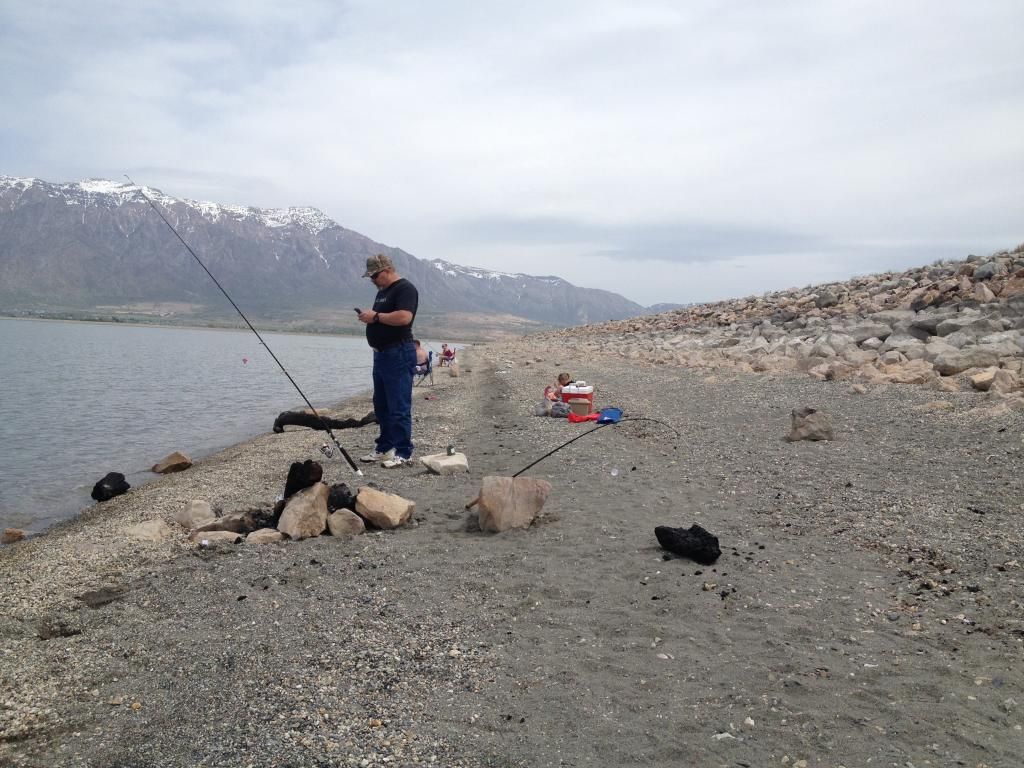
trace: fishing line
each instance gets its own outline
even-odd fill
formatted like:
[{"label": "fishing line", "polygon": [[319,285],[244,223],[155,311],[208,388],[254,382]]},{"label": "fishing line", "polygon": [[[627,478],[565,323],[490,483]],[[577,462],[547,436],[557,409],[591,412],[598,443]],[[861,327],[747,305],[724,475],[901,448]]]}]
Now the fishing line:
[{"label": "fishing line", "polygon": [[[211,279],[235,309],[291,383],[310,409],[330,438],[357,476],[363,476],[362,472],[357,466],[351,457],[335,436],[323,418],[318,412],[286,369],[242,311],[217,279],[149,197],[129,176],[125,174],[130,183],[138,189],[139,193],[153,209]],[[329,451],[320,450],[329,458]]]},{"label": "fishing line", "polygon": [[558,446],[511,476],[514,478],[517,477],[543,460],[574,442],[603,428],[613,424],[628,421],[638,420],[653,421],[670,429],[679,437],[680,433],[672,426],[660,420],[648,417],[626,417],[621,419],[617,422],[607,422],[599,425],[590,430],[581,434]]}]

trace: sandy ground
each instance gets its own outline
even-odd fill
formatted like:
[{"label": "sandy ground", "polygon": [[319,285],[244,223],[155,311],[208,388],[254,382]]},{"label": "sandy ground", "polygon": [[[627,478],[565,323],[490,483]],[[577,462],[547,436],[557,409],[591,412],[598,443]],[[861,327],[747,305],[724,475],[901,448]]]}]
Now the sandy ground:
[{"label": "sandy ground", "polygon": [[[411,526],[357,537],[199,551],[180,538],[152,545],[126,542],[120,532],[134,522],[168,515],[194,497],[231,509],[274,501],[292,461],[315,457],[323,436],[301,428],[258,438],[103,505],[40,537],[0,549],[0,763],[21,766],[627,766],[1019,766],[1024,749],[1024,487],[1021,412],[993,416],[977,408],[979,396],[891,386],[851,395],[849,385],[793,376],[721,376],[610,359],[575,360],[570,350],[534,352],[518,343],[478,348],[456,380],[438,371],[434,388],[417,389],[415,435],[419,455],[454,445],[470,457],[470,475],[440,478],[419,467],[368,470],[366,480],[418,503]],[[628,420],[583,438],[529,470],[554,484],[542,519],[528,531],[483,535],[463,508],[487,474],[510,474],[591,426],[532,416],[533,404],[560,369],[598,384],[597,402],[660,421]],[[653,538],[655,525],[688,526],[696,521],[720,537],[723,555],[713,567],[667,556]],[[785,443],[791,409],[806,405],[829,411],[836,422],[835,442]],[[372,448],[374,427],[338,433],[355,456]],[[342,463],[326,463],[327,480],[358,485]],[[340,410],[361,416],[369,404],[364,397]]]}]

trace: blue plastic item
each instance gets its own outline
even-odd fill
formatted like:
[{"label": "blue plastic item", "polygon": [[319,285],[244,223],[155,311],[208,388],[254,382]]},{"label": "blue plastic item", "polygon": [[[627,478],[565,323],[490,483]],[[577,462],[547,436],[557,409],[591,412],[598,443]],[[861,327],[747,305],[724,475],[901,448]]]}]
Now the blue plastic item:
[{"label": "blue plastic item", "polygon": [[600,415],[597,421],[598,424],[613,423],[618,423],[622,417],[622,413],[621,409],[614,407],[608,407],[600,409]]}]

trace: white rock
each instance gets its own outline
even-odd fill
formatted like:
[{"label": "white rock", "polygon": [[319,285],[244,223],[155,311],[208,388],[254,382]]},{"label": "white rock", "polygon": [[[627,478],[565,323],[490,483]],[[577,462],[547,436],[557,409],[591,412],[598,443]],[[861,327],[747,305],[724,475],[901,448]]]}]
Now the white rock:
[{"label": "white rock", "polygon": [[421,457],[419,461],[432,472],[439,475],[449,475],[468,472],[469,470],[467,456],[463,453],[457,452],[450,455],[446,454],[433,454]]},{"label": "white rock", "polygon": [[169,526],[161,519],[156,519],[147,521],[128,527],[124,532],[127,537],[132,539],[141,541],[158,542],[163,541],[169,538],[173,535],[173,529]]},{"label": "white rock", "polygon": [[174,513],[174,520],[184,528],[188,530],[194,529],[205,523],[215,520],[215,516],[210,503],[204,500],[195,499],[191,501],[182,509],[180,509]]}]

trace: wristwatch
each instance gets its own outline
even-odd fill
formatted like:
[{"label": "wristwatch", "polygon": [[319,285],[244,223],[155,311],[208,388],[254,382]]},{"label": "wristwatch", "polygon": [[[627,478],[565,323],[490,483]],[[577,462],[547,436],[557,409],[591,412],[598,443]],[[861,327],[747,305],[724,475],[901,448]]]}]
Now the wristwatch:
[{"label": "wristwatch", "polygon": [[374,320],[375,324],[380,322],[379,318],[380,314],[379,312],[375,312],[374,315]]}]

